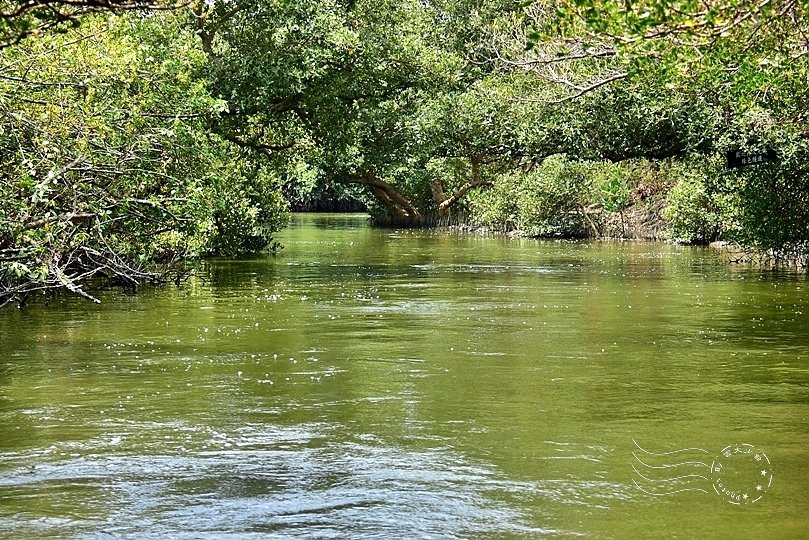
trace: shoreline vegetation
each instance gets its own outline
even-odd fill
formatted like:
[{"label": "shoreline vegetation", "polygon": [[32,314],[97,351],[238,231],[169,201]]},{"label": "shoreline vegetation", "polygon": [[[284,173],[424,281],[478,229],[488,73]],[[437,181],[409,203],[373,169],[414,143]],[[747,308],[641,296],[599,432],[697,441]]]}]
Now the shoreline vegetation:
[{"label": "shoreline vegetation", "polygon": [[633,4],[611,0],[362,1],[198,0],[179,4],[166,0],[98,3],[94,0],[55,0],[48,2],[0,2],[0,306],[19,305],[62,289],[96,302],[83,288],[90,281],[128,287],[182,280],[191,261],[210,256],[229,257],[278,249],[274,237],[291,209],[367,209],[375,226],[416,227],[461,224],[540,237],[641,237],[695,244],[726,242],[746,253],[728,259],[806,265],[809,255],[809,5],[791,0],[648,0]]}]

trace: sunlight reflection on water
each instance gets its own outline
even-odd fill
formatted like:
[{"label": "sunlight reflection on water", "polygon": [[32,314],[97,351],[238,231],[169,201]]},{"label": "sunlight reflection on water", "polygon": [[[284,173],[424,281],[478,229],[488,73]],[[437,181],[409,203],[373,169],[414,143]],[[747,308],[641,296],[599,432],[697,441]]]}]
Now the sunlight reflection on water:
[{"label": "sunlight reflection on water", "polygon": [[[809,501],[803,480],[809,472],[806,430],[809,378],[809,288],[804,277],[731,269],[704,251],[661,244],[542,241],[461,236],[427,231],[369,230],[366,218],[296,216],[296,225],[282,234],[286,248],[277,256],[207,262],[201,275],[180,288],[147,289],[137,296],[105,291],[100,307],[66,299],[0,315],[0,538],[344,538],[721,537],[809,537],[809,524],[801,517]],[[758,507],[741,514],[706,492],[663,498],[642,493],[632,483],[633,437],[662,450],[693,445],[717,450],[738,441],[766,448],[777,470],[774,487]]]}]

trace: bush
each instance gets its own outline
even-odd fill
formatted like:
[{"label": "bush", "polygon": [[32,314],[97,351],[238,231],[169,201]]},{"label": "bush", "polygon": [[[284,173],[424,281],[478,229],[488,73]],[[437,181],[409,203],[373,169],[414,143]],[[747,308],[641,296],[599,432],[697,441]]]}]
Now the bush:
[{"label": "bush", "polygon": [[719,210],[713,198],[706,190],[705,182],[699,172],[689,169],[685,166],[678,166],[671,173],[679,176],[679,180],[669,192],[667,198],[667,205],[664,211],[664,216],[667,221],[669,238],[679,243],[694,244],[704,244],[716,240],[720,234],[722,221]]},{"label": "bush", "polygon": [[572,162],[561,156],[554,156],[545,160],[542,165],[533,171],[512,173],[503,177],[489,191],[476,195],[470,202],[471,218],[474,223],[508,231],[516,230],[531,236],[585,236],[592,225],[588,224],[584,214],[586,207],[596,199],[593,179],[593,166],[589,164]]},{"label": "bush", "polygon": [[598,176],[598,185],[600,193],[600,198],[599,200],[601,207],[610,212],[620,212],[630,204],[630,191],[627,177],[622,169],[614,165],[606,165]]},{"label": "bush", "polygon": [[209,192],[210,224],[207,230],[207,238],[203,239],[203,253],[210,255],[232,256],[257,252],[268,248],[274,251],[278,246],[271,236],[286,222],[287,202],[278,188],[276,179],[263,168],[253,168],[249,167],[245,170],[239,168],[228,177],[215,183]]}]

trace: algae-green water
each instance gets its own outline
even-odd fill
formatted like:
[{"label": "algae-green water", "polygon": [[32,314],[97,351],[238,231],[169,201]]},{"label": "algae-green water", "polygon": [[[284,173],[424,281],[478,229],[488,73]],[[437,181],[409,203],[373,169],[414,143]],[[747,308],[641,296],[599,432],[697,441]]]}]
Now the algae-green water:
[{"label": "algae-green water", "polygon": [[242,260],[208,261],[184,286],[101,293],[101,306],[68,297],[0,314],[0,538],[809,538],[809,283],[804,275],[730,266],[710,250],[655,243],[539,240],[373,229],[362,215],[294,215],[292,226],[280,233],[281,253]]}]

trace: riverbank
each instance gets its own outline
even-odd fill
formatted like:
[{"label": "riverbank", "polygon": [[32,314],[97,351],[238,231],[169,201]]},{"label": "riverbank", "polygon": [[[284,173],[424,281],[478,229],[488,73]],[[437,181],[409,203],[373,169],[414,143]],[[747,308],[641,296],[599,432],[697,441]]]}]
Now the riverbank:
[{"label": "riverbank", "polygon": [[785,253],[779,253],[772,250],[752,250],[735,243],[723,241],[717,241],[709,244],[709,247],[721,254],[726,261],[731,264],[746,264],[758,266],[766,268],[791,269],[804,272],[809,270],[809,258],[805,255],[796,255]]},{"label": "riverbank", "polygon": [[[438,225],[438,227],[470,234],[501,234],[512,237],[582,239],[614,239],[668,242],[672,241],[664,214],[666,206],[665,200],[657,198],[653,200],[641,201],[620,211],[612,212],[592,206],[588,208],[583,207],[566,213],[567,226],[556,230],[543,223],[526,223],[521,225],[512,221],[496,224],[476,223],[474,217],[465,216],[463,222]],[[562,216],[557,216],[556,221],[560,223]]]}]

